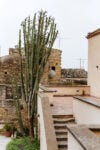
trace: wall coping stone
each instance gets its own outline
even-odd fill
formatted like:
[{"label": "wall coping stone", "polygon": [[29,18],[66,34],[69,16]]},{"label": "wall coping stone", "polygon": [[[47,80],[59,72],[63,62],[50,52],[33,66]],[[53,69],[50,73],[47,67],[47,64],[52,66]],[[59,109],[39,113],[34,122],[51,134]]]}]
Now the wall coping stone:
[{"label": "wall coping stone", "polygon": [[48,88],[41,85],[38,87],[42,90],[44,90],[42,91],[46,93],[47,92],[57,92],[57,90],[53,90]]},{"label": "wall coping stone", "polygon": [[100,137],[98,136],[89,129],[100,129],[100,125],[95,126],[97,125],[67,125],[67,129],[76,140],[82,147],[84,150],[100,150]]},{"label": "wall coping stone", "polygon": [[100,108],[100,101],[92,100],[90,96],[90,99],[88,96],[88,98],[84,96],[74,96],[73,98],[77,99],[78,100],[89,104],[98,108]]},{"label": "wall coping stone", "polygon": [[47,146],[47,150],[58,150],[56,138],[54,127],[53,122],[51,111],[50,106],[49,99],[46,95],[45,97],[45,94],[40,92],[39,91],[38,96],[41,97],[41,103],[43,114],[44,123],[45,133]]},{"label": "wall coping stone", "polygon": [[86,85],[70,85],[58,84],[51,84],[44,86],[49,88],[54,87],[60,88],[58,87],[62,87],[66,88],[64,87],[69,88],[73,88],[77,87],[75,88],[79,87],[83,87],[81,88],[85,87],[90,88],[90,86]]}]

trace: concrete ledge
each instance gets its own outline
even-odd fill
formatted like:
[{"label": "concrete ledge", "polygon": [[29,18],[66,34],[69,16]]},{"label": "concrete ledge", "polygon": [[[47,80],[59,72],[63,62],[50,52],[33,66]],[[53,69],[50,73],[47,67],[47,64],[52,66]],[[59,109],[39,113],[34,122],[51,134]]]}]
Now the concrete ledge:
[{"label": "concrete ledge", "polygon": [[57,90],[53,90],[48,88],[41,85],[38,87],[44,92],[57,92]]},{"label": "concrete ledge", "polygon": [[[40,136],[41,137],[40,142],[40,148],[42,143],[42,147],[41,150],[43,149],[44,150],[58,150],[56,138],[54,127],[53,122],[51,111],[50,107],[49,98],[44,95],[46,94],[42,93],[37,93],[39,94],[38,103],[39,104],[38,108],[38,112],[40,117],[39,116],[40,122],[40,128],[41,126],[40,130],[42,137]],[[44,133],[44,137],[43,135]]]},{"label": "concrete ledge", "polygon": [[[93,129],[95,128],[96,130],[96,124],[95,126],[93,125],[87,125],[89,126],[81,125],[67,125],[67,130],[68,128],[69,133],[71,133],[71,134],[81,146],[83,149],[84,150],[100,150],[100,137],[99,137],[93,133],[93,132],[89,130],[89,128]],[[97,130],[98,128],[99,127],[100,130],[100,126],[98,126],[97,125]]]},{"label": "concrete ledge", "polygon": [[73,96],[78,95],[76,96],[82,95],[80,96],[84,95],[89,96],[90,94],[90,87],[88,86],[61,86],[63,87],[59,86],[51,86],[53,87],[48,87],[49,90],[54,90],[55,91],[56,89],[57,92],[52,94],[57,95],[69,95]]},{"label": "concrete ledge", "polygon": [[91,98],[87,98],[83,96],[74,96],[74,98],[83,102],[87,103],[96,107],[100,108],[100,101],[92,100]]},{"label": "concrete ledge", "polygon": [[57,150],[57,144],[56,137],[55,133],[54,128],[52,117],[50,111],[50,107],[49,100],[46,99],[48,98],[44,99],[46,98],[42,99],[42,105],[44,120],[45,132],[46,136],[47,146],[47,150],[52,150],[50,149],[55,150]]},{"label": "concrete ledge", "polygon": [[50,85],[51,84],[45,86],[49,88],[50,87],[70,87],[68,88],[77,87],[83,87],[90,88],[90,86],[88,85],[69,85],[57,84],[52,84]]}]

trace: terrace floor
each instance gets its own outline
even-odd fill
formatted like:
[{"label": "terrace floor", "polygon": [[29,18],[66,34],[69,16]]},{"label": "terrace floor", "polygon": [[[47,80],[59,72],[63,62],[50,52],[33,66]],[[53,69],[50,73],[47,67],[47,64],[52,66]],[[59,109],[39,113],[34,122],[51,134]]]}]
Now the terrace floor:
[{"label": "terrace floor", "polygon": [[53,101],[52,99],[53,102],[53,106],[51,107],[52,115],[72,115],[73,113],[73,108],[72,110],[73,104],[73,97],[53,97]]}]

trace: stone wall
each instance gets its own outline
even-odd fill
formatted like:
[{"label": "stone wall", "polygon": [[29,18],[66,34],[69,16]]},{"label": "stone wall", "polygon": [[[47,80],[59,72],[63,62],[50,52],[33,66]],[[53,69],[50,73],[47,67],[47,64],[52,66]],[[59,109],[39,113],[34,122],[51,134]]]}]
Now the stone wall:
[{"label": "stone wall", "polygon": [[[11,84],[12,80],[16,80],[19,84],[20,82],[20,68],[18,56],[18,49],[16,48],[10,48],[9,51],[9,55],[1,57],[0,60],[0,121],[7,122],[14,122],[17,127],[18,123],[18,118],[16,116],[16,110],[14,104],[13,98],[12,95]],[[59,50],[53,49],[50,57],[45,68],[45,69],[41,82],[44,84],[48,84],[50,82],[59,82],[61,73],[61,51]],[[26,126],[27,124],[28,126],[28,119],[26,113],[27,113],[25,107],[23,107],[22,112],[23,118]],[[53,79],[49,79],[48,74],[51,69],[52,71],[52,67],[53,69],[55,68],[56,75]],[[24,68],[24,51],[23,53],[23,70]],[[23,52],[23,49],[22,50]]]},{"label": "stone wall", "polygon": [[[14,101],[11,97],[11,93],[12,95],[11,90],[11,86],[6,84],[1,84],[0,87],[0,122],[7,122],[14,123],[17,127],[18,125],[18,119],[16,115],[16,109],[14,103]],[[22,117],[26,127],[27,125],[28,127],[28,119],[26,113],[27,113],[23,102],[21,100],[21,104],[23,104],[22,115],[24,117]],[[8,88],[10,92],[9,93],[9,98],[8,95]]]},{"label": "stone wall", "polygon": [[[20,68],[18,54],[18,50],[17,48],[13,49],[15,48],[10,48],[9,51],[9,55],[1,57],[0,60],[0,84],[7,84],[11,83],[13,77],[15,77],[16,81],[19,81],[20,77]],[[46,66],[44,72],[41,82],[43,84],[54,83],[58,83],[60,81],[61,73],[61,51],[56,49],[53,49],[50,56]],[[49,79],[48,75],[51,70],[54,70],[55,71],[55,75],[54,78],[50,79]],[[22,47],[23,57],[23,69],[24,67],[24,52]]]},{"label": "stone wall", "polygon": [[86,71],[83,69],[61,69],[61,77],[64,78],[87,78],[87,71]]},{"label": "stone wall", "polygon": [[[61,51],[56,49],[53,49],[50,56],[46,66],[44,72],[41,82],[42,84],[46,84],[49,83],[47,84],[52,83],[59,83],[60,82],[61,74]],[[49,78],[49,76],[48,75],[51,70],[55,71],[55,76],[53,78]]]},{"label": "stone wall", "polygon": [[7,55],[9,56],[5,56],[1,58],[0,63],[0,84],[7,84],[11,83],[11,82],[13,78],[13,77],[18,81],[20,77],[19,71],[20,71],[19,67],[20,68],[18,61],[18,57],[13,56]]}]

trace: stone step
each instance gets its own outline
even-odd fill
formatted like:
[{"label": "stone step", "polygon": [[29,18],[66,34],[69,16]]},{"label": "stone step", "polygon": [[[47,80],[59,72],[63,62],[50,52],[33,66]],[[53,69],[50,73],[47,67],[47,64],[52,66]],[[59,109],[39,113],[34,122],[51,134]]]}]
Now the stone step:
[{"label": "stone step", "polygon": [[54,126],[66,126],[66,124],[64,123],[58,123],[54,124]]},{"label": "stone step", "polygon": [[56,135],[67,135],[67,132],[56,132]]},{"label": "stone step", "polygon": [[53,127],[56,129],[66,129],[66,125],[63,125],[59,124],[61,125],[57,124]]},{"label": "stone step", "polygon": [[67,135],[69,133],[65,131],[55,131],[57,137],[57,135]]},{"label": "stone step", "polygon": [[[66,143],[68,139],[66,135],[66,137],[60,137],[60,136],[56,138],[58,142],[59,141],[66,141]],[[63,136],[64,136],[64,135],[63,134]]]},{"label": "stone step", "polygon": [[58,150],[68,150],[68,148],[58,148]]},{"label": "stone step", "polygon": [[68,134],[67,128],[58,128],[56,129],[55,127],[55,132],[67,132]]},{"label": "stone step", "polygon": [[63,135],[62,134],[60,135],[56,135],[56,138],[60,138],[63,139],[61,138],[68,139],[68,134],[66,135],[67,134]]},{"label": "stone step", "polygon": [[67,143],[65,143],[61,141],[62,142],[58,143],[58,148],[68,148],[68,147]]},{"label": "stone step", "polygon": [[70,122],[70,123],[75,121],[75,119],[74,118],[70,118],[66,119],[65,118],[61,119],[62,118],[59,119],[57,118],[53,120],[54,124],[65,124]]},{"label": "stone step", "polygon": [[66,119],[70,118],[73,118],[73,115],[55,115],[51,116],[54,118],[61,119],[68,118]]},{"label": "stone step", "polygon": [[58,143],[57,141],[58,145],[63,145],[61,146],[67,145],[67,141],[58,141]]},{"label": "stone step", "polygon": [[66,124],[71,123],[69,124],[74,124],[75,123],[75,119],[74,119],[73,115],[66,115],[68,116],[64,115],[56,115],[58,116],[54,115],[53,118],[54,127],[56,135],[56,139],[58,144],[58,150],[68,150],[67,141],[68,143],[68,134],[66,126]]},{"label": "stone step", "polygon": [[58,145],[59,150],[61,150],[62,147],[64,150],[67,150],[68,146],[66,145]]}]

